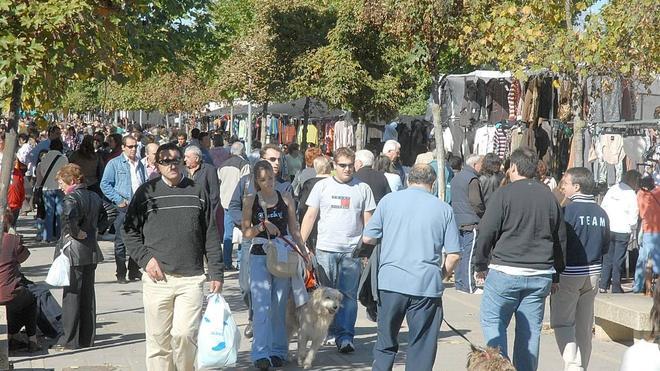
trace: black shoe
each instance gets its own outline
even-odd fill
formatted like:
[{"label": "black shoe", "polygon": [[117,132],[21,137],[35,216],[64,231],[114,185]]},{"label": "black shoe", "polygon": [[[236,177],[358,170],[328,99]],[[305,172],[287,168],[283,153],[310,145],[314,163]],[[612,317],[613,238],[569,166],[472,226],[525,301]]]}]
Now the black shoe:
[{"label": "black shoe", "polygon": [[270,356],[270,361],[273,367],[284,367],[286,363],[287,362],[283,359],[277,356],[272,356],[271,358]]},{"label": "black shoe", "polygon": [[237,270],[239,269],[234,266],[229,266],[225,268],[224,271],[228,272],[237,271],[239,271]]},{"label": "black shoe", "polygon": [[141,281],[142,274],[139,275],[131,276],[129,274],[128,281]]},{"label": "black shoe", "polygon": [[244,335],[247,339],[251,339],[253,336],[253,330],[252,321],[250,321],[246,327],[244,331]]},{"label": "black shoe", "polygon": [[27,346],[27,350],[29,353],[33,353],[38,352],[43,350],[43,349],[38,343],[33,341],[29,341]]},{"label": "black shoe", "polygon": [[258,359],[258,360],[254,362],[254,366],[260,370],[268,370],[270,367],[271,366],[270,361],[268,358],[261,358],[263,359]]},{"label": "black shoe", "polygon": [[342,353],[346,354],[347,353],[351,353],[355,351],[355,348],[352,341],[346,340],[342,340],[338,346],[338,349],[341,354]]},{"label": "black shoe", "polygon": [[22,341],[14,339],[9,339],[8,346],[8,350],[11,351],[16,351],[28,348],[28,343],[26,343]]},{"label": "black shoe", "polygon": [[125,279],[127,278],[122,277],[118,277],[117,279],[117,283],[122,284],[126,284],[129,282]]}]

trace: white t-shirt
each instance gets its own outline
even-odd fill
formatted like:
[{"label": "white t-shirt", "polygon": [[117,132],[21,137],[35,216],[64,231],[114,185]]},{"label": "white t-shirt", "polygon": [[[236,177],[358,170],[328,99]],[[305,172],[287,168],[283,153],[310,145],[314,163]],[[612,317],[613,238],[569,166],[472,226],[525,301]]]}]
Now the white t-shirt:
[{"label": "white t-shirt", "polygon": [[347,183],[340,183],[333,176],[318,182],[312,190],[306,202],[307,206],[318,208],[320,217],[318,225],[318,231],[317,248],[324,251],[337,252],[353,252],[361,237],[363,229],[363,213],[374,210],[376,206],[372,192],[369,186],[355,178]]},{"label": "white t-shirt", "polygon": [[660,371],[660,351],[658,347],[658,344],[645,341],[646,340],[640,340],[628,349],[624,354],[621,366],[619,371]]}]

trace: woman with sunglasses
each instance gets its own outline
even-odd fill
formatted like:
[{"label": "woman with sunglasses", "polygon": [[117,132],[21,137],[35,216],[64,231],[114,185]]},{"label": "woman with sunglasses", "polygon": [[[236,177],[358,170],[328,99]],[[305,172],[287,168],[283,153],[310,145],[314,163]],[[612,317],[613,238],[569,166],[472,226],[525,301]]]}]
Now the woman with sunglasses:
[{"label": "woman with sunglasses", "polygon": [[243,205],[242,231],[245,239],[253,239],[253,244],[250,250],[250,289],[252,300],[253,326],[252,360],[258,369],[266,371],[270,367],[282,367],[287,359],[288,345],[288,338],[286,330],[286,308],[292,279],[273,276],[268,270],[266,253],[262,245],[270,238],[292,236],[300,251],[307,255],[301,236],[296,218],[294,201],[288,193],[281,193],[275,190],[275,173],[269,161],[260,161],[255,164],[253,171],[253,180],[257,195],[246,195]]}]

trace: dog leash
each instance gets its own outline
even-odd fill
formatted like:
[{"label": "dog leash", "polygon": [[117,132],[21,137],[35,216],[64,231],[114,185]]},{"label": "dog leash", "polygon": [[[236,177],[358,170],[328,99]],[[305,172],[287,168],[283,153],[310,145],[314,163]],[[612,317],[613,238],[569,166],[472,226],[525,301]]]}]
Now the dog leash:
[{"label": "dog leash", "polygon": [[480,350],[484,349],[475,345],[465,336],[461,333],[455,328],[450,324],[449,324],[445,318],[443,318],[443,322],[455,333],[463,339],[470,345],[473,350]]}]

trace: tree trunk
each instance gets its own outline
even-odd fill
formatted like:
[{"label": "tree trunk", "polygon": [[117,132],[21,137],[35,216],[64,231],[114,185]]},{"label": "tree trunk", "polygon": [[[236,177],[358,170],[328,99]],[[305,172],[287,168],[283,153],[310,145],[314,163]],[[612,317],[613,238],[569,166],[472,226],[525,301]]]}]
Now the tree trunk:
[{"label": "tree trunk", "polygon": [[355,134],[356,148],[357,151],[364,149],[365,145],[366,126],[361,116],[358,120],[358,121]]},{"label": "tree trunk", "polygon": [[[248,101],[247,116],[247,132],[245,140],[246,154],[248,155],[251,153],[252,149],[252,103]],[[239,137],[238,133],[236,133],[236,136]]]},{"label": "tree trunk", "polygon": [[571,95],[571,99],[574,127],[573,125],[574,137],[573,139],[575,144],[571,149],[575,151],[574,158],[575,158],[574,167],[584,167],[584,154],[583,132],[585,125],[582,112],[583,92],[583,78],[578,77],[574,84]]},{"label": "tree trunk", "polygon": [[[17,148],[17,134],[18,124],[20,117],[22,95],[23,81],[23,77],[20,75],[14,78],[12,85],[12,91],[9,116],[9,120],[5,138],[5,147],[3,152],[2,167],[0,174],[0,231],[4,231],[6,222],[4,218],[4,212],[7,208],[8,200],[8,189],[12,172],[14,167],[14,160]],[[0,238],[0,250],[2,247],[2,238]]]},{"label": "tree trunk", "polygon": [[262,109],[262,117],[261,121],[262,121],[260,136],[260,139],[262,146],[266,144],[267,137],[266,122],[266,118],[268,110],[268,103],[267,101],[263,104]]},{"label": "tree trunk", "polygon": [[303,111],[304,115],[303,116],[303,126],[302,139],[300,144],[301,146],[301,150],[304,154],[308,146],[307,139],[308,127],[309,117],[309,113],[310,97],[306,97],[305,103]]},{"label": "tree trunk", "polygon": [[445,153],[443,133],[441,122],[441,111],[439,90],[440,84],[442,80],[438,81],[438,77],[433,77],[433,82],[431,87],[432,101],[431,105],[433,118],[433,123],[436,148],[436,158],[438,170],[437,176],[438,192],[438,196],[440,200],[445,200],[446,189],[445,166]]}]

